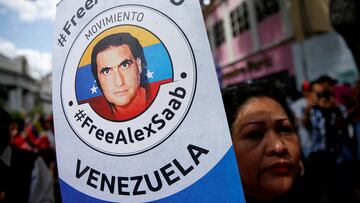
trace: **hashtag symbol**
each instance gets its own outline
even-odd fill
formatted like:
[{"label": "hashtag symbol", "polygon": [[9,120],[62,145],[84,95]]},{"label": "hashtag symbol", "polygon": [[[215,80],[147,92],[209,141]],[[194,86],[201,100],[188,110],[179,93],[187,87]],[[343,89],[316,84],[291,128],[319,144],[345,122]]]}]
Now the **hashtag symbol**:
[{"label": "hashtag symbol", "polygon": [[83,117],[84,119],[86,115],[86,113],[82,113],[85,111],[83,110],[79,110],[78,113],[75,114],[74,118],[76,118],[76,121],[82,121]]},{"label": "hashtag symbol", "polygon": [[66,42],[66,35],[62,34],[60,34],[60,38],[58,38],[58,45],[62,47],[64,47],[64,42]]}]

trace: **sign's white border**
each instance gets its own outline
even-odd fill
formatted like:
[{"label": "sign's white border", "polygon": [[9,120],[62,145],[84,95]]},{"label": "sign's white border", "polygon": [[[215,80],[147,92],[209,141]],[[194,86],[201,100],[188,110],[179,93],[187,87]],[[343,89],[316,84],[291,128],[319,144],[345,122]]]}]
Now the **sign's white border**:
[{"label": "sign's white border", "polygon": [[[131,156],[145,152],[159,145],[171,136],[183,121],[189,110],[193,101],[196,88],[196,63],[192,48],[185,34],[173,20],[163,13],[155,9],[143,5],[131,4],[126,4],[113,7],[103,11],[90,20],[79,33],[70,48],[65,60],[61,78],[61,105],[66,119],[71,128],[80,140],[88,146],[97,151],[108,155],[117,156]],[[113,27],[125,25],[132,25],[141,27],[148,30],[160,39],[167,49],[173,65],[173,77],[174,82],[161,86],[158,94],[151,106],[141,115],[129,121],[123,122],[117,122],[106,120],[96,114],[88,104],[79,106],[77,105],[75,91],[75,79],[77,67],[83,52],[91,42],[83,36],[93,25],[107,15],[111,15],[119,11],[125,12],[130,11],[144,12],[146,16],[142,22],[132,21],[128,21],[118,22],[104,26],[98,34]],[[167,107],[168,103],[171,99],[171,95],[167,92],[172,91],[178,86],[184,88],[186,93],[182,106],[176,113],[175,117],[167,123],[164,129],[158,131],[156,135],[149,138],[142,142],[125,144],[110,144],[93,136],[89,135],[88,128],[81,127],[82,123],[74,117],[78,112],[82,111],[98,126],[102,126],[114,135],[118,134],[119,128],[125,132],[130,127],[133,129],[140,129],[150,123],[153,115],[160,114],[163,109]],[[183,73],[187,73],[185,79]]]}]

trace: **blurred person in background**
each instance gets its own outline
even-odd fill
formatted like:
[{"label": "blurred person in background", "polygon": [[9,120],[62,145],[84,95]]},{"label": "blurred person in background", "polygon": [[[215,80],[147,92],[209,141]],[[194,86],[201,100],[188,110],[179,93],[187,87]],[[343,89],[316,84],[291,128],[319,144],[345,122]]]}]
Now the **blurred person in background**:
[{"label": "blurred person in background", "polygon": [[312,146],[311,153],[324,152],[335,159],[336,162],[339,163],[345,160],[352,160],[352,155],[349,146],[350,139],[348,129],[347,114],[346,107],[336,102],[334,92],[334,81],[329,79],[327,76],[321,76],[320,78],[310,83],[308,98],[309,104],[305,112],[305,116],[303,123],[309,131],[312,141]]},{"label": "blurred person in background", "polygon": [[33,119],[26,123],[22,131],[18,128],[12,131],[11,145],[18,148],[32,151],[41,155],[45,161],[48,167],[54,159],[54,149],[51,144],[49,137],[53,139],[53,134],[49,134],[53,131],[47,127],[50,127],[47,120],[41,115],[35,115]]},{"label": "blurred person in background", "polygon": [[320,187],[321,193],[328,194],[336,194],[334,198],[329,198],[329,195],[322,195],[318,196],[321,202],[352,202],[354,195],[350,192],[353,186],[350,183],[356,174],[350,175],[350,169],[352,166],[354,157],[351,146],[351,141],[349,134],[349,124],[347,118],[347,111],[344,105],[339,104],[335,99],[334,88],[335,82],[327,76],[323,76],[310,83],[309,92],[309,105],[306,111],[304,123],[308,130],[312,140],[312,146],[310,155],[306,161],[308,178],[313,179],[314,184],[311,184],[307,187],[311,188],[311,196],[315,196],[320,193],[314,192],[319,189],[316,185],[323,185]]},{"label": "blurred person in background", "polygon": [[45,129],[45,133],[49,141],[49,147],[54,150],[55,150],[55,141],[54,130],[53,119],[53,115],[49,115],[49,117],[48,115],[45,121],[44,127]]},{"label": "blurred person in background", "polygon": [[11,133],[14,127],[14,123],[10,115],[0,107],[0,129],[1,133],[0,138],[0,202],[17,203],[24,203],[28,202],[31,203],[54,202],[53,182],[51,174],[42,158],[35,153],[27,150],[18,149],[18,148],[10,146]]},{"label": "blurred person in background", "polygon": [[38,116],[33,119],[33,121],[31,120],[25,123],[23,128],[16,128],[12,131],[11,135],[12,133],[11,145],[18,148],[31,151],[38,153],[39,151],[40,150],[44,148],[48,148],[49,144],[49,142],[48,141],[44,135],[41,125],[41,123],[39,123],[39,118]]},{"label": "blurred person in background", "polygon": [[356,141],[356,153],[357,160],[360,160],[360,80],[358,80],[355,86],[354,101],[355,104],[349,109],[349,116],[348,114],[349,120],[353,126],[354,132],[354,137]]},{"label": "blurred person in background", "polygon": [[303,124],[303,122],[305,118],[305,113],[307,108],[309,104],[308,98],[309,90],[309,83],[308,81],[304,81],[302,85],[302,97],[301,97],[293,102],[290,106],[292,111],[293,111],[296,121],[297,127],[297,132],[299,136],[302,152],[307,159],[310,153],[312,144],[308,131]]},{"label": "blurred person in background", "polygon": [[336,85],[334,88],[335,98],[337,102],[345,107],[347,108],[345,109],[350,109],[351,107],[355,105],[354,97],[355,95],[355,91],[351,84],[347,83],[342,83],[344,84]]}]

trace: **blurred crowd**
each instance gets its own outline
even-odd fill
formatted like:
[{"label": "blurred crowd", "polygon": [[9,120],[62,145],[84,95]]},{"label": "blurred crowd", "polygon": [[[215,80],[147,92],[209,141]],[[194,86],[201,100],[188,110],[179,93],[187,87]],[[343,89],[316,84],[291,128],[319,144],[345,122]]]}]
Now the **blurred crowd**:
[{"label": "blurred crowd", "polygon": [[0,202],[61,202],[56,163],[54,128],[52,115],[46,117],[42,115],[38,114],[31,116],[26,116],[12,115],[0,108],[1,118],[1,127],[0,168],[1,173],[0,196]]},{"label": "blurred crowd", "polygon": [[313,81],[309,82],[305,81],[302,86],[302,96],[290,104],[292,110],[297,120],[298,133],[301,143],[302,151],[305,158],[309,158],[313,153],[325,151],[331,153],[337,164],[349,160],[358,160],[360,157],[360,130],[360,81],[353,85],[349,84],[337,84],[337,80],[325,75],[324,75]]},{"label": "blurred crowd", "polygon": [[[302,96],[290,104],[291,108],[294,113],[297,123],[297,131],[300,141],[303,160],[308,167],[304,169],[311,174],[310,180],[318,184],[309,185],[312,191],[322,190],[322,194],[318,197],[323,202],[360,202],[360,176],[358,172],[360,169],[359,159],[360,161],[360,80],[355,84],[338,84],[337,80],[326,75],[323,75],[317,79],[309,82],[305,81],[302,86]],[[329,201],[325,199],[332,197]],[[318,188],[319,184],[322,187]]]},{"label": "blurred crowd", "polygon": [[55,154],[55,143],[54,132],[53,119],[51,115],[45,118],[43,115],[36,115],[32,118],[20,119],[15,120],[11,129],[11,140],[10,145],[20,149],[28,150],[41,155],[45,162],[48,167],[53,167],[54,163]]}]

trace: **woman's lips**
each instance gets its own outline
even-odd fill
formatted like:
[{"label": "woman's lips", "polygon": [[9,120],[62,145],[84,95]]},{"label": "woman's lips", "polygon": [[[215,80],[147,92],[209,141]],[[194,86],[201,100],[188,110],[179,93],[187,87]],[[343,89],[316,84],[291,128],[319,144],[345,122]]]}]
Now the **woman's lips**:
[{"label": "woman's lips", "polygon": [[294,169],[293,165],[287,162],[279,162],[275,163],[266,168],[265,170],[268,171],[279,174],[283,174],[283,175],[287,174]]}]

